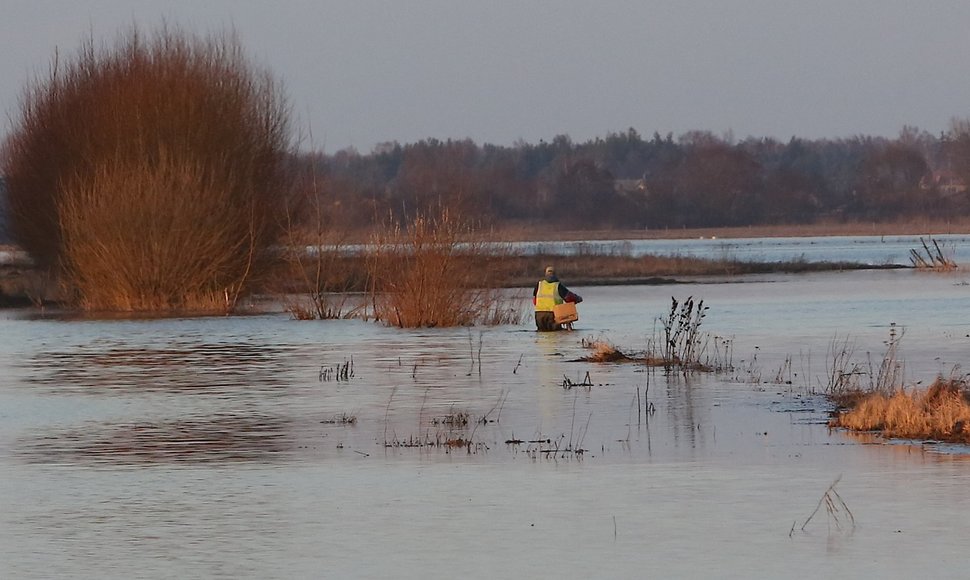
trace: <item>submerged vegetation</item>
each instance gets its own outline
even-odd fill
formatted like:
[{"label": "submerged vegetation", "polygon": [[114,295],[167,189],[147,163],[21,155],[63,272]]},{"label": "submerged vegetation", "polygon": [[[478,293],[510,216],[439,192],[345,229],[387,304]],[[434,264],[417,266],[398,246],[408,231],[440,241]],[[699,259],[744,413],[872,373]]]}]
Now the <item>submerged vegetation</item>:
[{"label": "submerged vegetation", "polygon": [[904,364],[899,357],[900,343],[905,331],[891,324],[884,354],[877,365],[868,354],[865,362],[859,362],[855,356],[855,348],[848,339],[834,339],[830,344],[827,369],[828,382],[824,391],[840,407],[829,424],[833,427],[862,432],[875,432],[885,437],[970,443],[970,388],[965,377],[938,377],[928,388],[922,389],[916,386],[906,387],[904,383]]}]

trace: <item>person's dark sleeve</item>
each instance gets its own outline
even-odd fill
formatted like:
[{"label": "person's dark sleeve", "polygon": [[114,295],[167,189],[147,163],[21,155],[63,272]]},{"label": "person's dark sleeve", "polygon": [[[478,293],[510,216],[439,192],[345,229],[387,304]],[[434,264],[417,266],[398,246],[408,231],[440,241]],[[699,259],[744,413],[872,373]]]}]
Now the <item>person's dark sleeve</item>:
[{"label": "person's dark sleeve", "polygon": [[579,295],[572,292],[560,282],[558,288],[561,299],[565,302],[578,303],[582,301],[582,299]]},{"label": "person's dark sleeve", "polygon": [[570,294],[570,290],[562,283],[560,282],[558,286],[558,290],[560,297],[564,300]]}]

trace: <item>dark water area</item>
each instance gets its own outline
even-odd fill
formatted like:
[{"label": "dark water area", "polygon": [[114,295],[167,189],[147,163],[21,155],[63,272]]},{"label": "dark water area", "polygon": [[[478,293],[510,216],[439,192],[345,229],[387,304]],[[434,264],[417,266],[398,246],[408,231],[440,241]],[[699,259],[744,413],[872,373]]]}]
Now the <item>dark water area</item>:
[{"label": "dark water area", "polygon": [[[827,429],[829,402],[819,394],[827,373],[827,352],[835,336],[849,339],[860,362],[882,355],[891,327],[903,333],[900,349],[908,384],[927,383],[940,373],[960,373],[970,351],[970,282],[962,273],[942,274],[895,270],[693,279],[684,285],[575,288],[585,297],[574,333],[536,334],[529,320],[520,325],[479,328],[400,330],[358,320],[299,322],[279,312],[255,316],[148,320],[80,320],[0,310],[0,578],[600,577],[761,577],[846,576],[959,578],[965,576],[970,523],[960,515],[970,509],[970,449],[860,437]],[[583,363],[583,339],[604,339],[629,352],[644,350],[657,335],[657,318],[669,312],[671,297],[702,299],[710,309],[701,327],[731,371],[672,376],[634,364]],[[836,490],[855,519],[823,510],[800,529],[837,478]]]}]

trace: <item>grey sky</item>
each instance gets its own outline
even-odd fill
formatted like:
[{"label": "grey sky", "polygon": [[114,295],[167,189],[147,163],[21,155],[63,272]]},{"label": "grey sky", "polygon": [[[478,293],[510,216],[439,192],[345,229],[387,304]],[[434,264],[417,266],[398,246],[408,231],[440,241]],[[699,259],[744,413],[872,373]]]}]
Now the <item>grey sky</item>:
[{"label": "grey sky", "polygon": [[579,141],[632,127],[644,134],[705,130],[744,136],[831,138],[860,134],[894,136],[906,124],[939,133],[953,116],[970,117],[970,1],[827,0],[613,1],[494,0],[471,2],[452,0],[321,1],[139,0],[3,0],[0,21],[0,110],[13,117],[27,75],[46,71],[55,47],[72,54],[85,34],[110,41],[132,21],[147,29],[163,19],[201,33],[234,26],[252,57],[283,80],[299,125],[312,128],[314,145],[330,152],[352,145],[365,153],[381,141],[411,142],[425,137],[465,138],[500,144],[547,139],[564,132]]}]

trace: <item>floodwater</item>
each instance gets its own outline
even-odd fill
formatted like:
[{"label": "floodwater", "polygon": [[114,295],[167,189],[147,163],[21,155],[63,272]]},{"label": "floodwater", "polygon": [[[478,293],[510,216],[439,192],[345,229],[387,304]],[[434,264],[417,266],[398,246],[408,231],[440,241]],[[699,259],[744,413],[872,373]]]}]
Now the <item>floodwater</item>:
[{"label": "floodwater", "polygon": [[[492,328],[400,330],[362,321],[297,322],[277,313],[241,317],[146,320],[75,320],[20,311],[0,311],[0,578],[473,578],[794,577],[964,578],[970,561],[970,448],[886,442],[827,430],[827,401],[815,394],[825,380],[828,350],[834,338],[850,341],[860,362],[871,356],[877,365],[894,323],[909,383],[925,382],[966,362],[970,338],[970,288],[966,275],[889,270],[697,279],[681,285],[576,288],[585,298],[573,333],[536,334],[530,323]],[[628,351],[644,350],[655,335],[656,319],[668,312],[671,297],[703,299],[709,309],[700,329],[709,335],[708,355],[735,367],[725,373],[672,377],[632,364],[582,363],[582,338],[603,338]],[[813,511],[836,479],[835,513]]]},{"label": "floodwater", "polygon": [[915,249],[925,259],[927,254],[923,244],[935,254],[938,248],[933,245],[934,240],[945,257],[965,264],[970,258],[970,236],[964,235],[948,234],[928,236],[909,235],[875,236],[782,237],[766,238],[725,238],[672,239],[541,242],[521,242],[512,246],[528,253],[547,253],[567,255],[586,253],[621,253],[635,257],[649,255],[690,257],[717,260],[733,260],[770,263],[796,261],[818,261],[849,262],[876,266],[889,265],[911,265],[910,252]]}]

